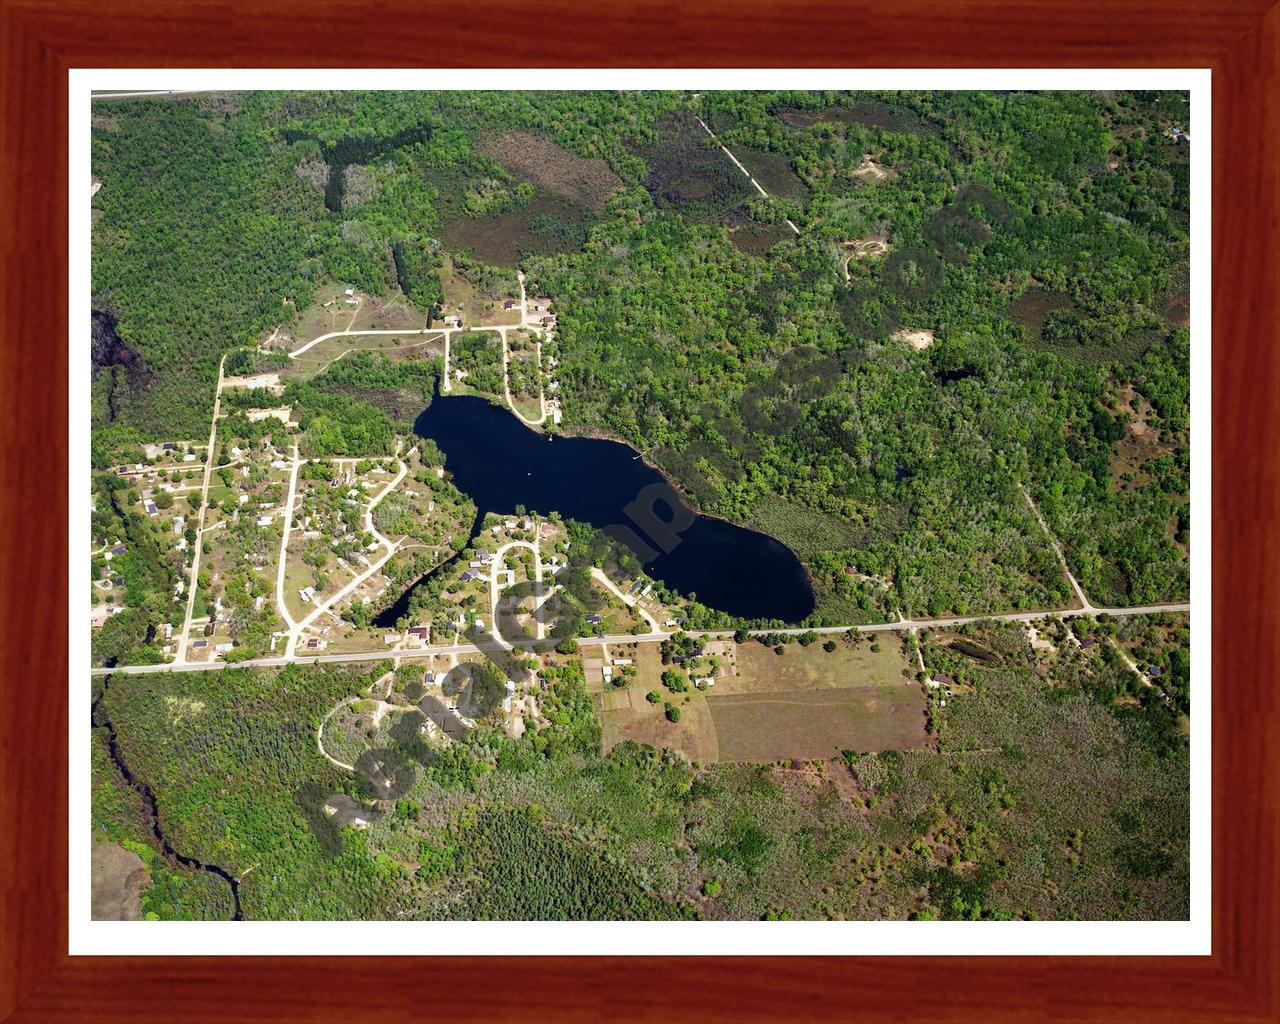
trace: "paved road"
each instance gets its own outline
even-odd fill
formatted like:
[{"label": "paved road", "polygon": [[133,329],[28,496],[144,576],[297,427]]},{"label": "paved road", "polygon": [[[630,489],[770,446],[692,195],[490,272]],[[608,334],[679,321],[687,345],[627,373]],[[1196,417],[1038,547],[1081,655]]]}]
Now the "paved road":
[{"label": "paved road", "polygon": [[[838,634],[854,630],[860,632],[899,632],[913,629],[942,628],[988,620],[1023,622],[1044,619],[1054,616],[1065,619],[1094,614],[1105,614],[1116,617],[1191,611],[1190,603],[1171,603],[1128,608],[1076,609],[1059,609],[926,619],[911,619],[889,623],[848,626],[815,627],[812,631],[820,635]],[[273,668],[291,664],[341,663],[384,660],[393,656],[385,650],[304,657],[275,657],[242,662],[238,667]],[[400,659],[473,653],[480,651],[506,651],[499,643],[459,643],[451,645],[427,647],[415,650],[397,650],[394,656]],[[92,674],[147,674],[159,672],[220,670],[229,666],[222,662],[209,663],[126,666],[110,669],[94,668]],[[667,638],[669,633],[652,633],[637,635],[626,634],[577,638],[580,645],[617,643],[658,642]],[[748,630],[753,635],[775,633],[798,635],[811,631],[802,627],[772,630]],[[731,637],[734,631],[690,631],[690,635],[710,639]],[[527,640],[522,646],[532,646]]]}]

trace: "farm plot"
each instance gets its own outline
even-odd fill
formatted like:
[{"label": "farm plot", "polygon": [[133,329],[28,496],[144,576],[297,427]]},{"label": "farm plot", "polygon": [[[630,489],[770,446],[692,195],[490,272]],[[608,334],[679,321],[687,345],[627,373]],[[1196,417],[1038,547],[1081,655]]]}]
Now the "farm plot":
[{"label": "farm plot", "polygon": [[874,641],[841,639],[831,653],[818,646],[787,645],[782,656],[756,642],[738,646],[736,653],[737,674],[721,675],[707,700],[719,745],[718,760],[764,762],[787,758],[813,758],[835,756],[843,749],[870,751],[919,748],[926,745],[924,694],[915,682],[896,638]]},{"label": "farm plot", "polygon": [[719,743],[718,760],[740,762],[768,762],[782,758],[805,759],[837,757],[845,749],[869,752],[926,747],[924,694],[917,688],[866,686],[786,693],[720,694],[707,699]]}]

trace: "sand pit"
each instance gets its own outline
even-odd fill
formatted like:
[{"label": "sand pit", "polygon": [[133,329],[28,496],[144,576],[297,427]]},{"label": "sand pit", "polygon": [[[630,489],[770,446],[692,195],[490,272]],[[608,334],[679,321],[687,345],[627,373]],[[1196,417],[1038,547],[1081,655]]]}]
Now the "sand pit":
[{"label": "sand pit", "polygon": [[894,332],[892,336],[895,340],[902,341],[918,350],[924,350],[928,348],[934,343],[935,339],[933,332],[926,330],[913,330],[904,328]]}]

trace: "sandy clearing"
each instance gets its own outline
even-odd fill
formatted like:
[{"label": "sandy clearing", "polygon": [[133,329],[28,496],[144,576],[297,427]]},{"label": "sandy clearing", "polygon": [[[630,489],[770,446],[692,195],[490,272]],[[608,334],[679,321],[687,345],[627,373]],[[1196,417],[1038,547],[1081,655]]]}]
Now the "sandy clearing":
[{"label": "sandy clearing", "polygon": [[924,350],[930,347],[935,341],[935,335],[931,331],[920,329],[909,329],[903,328],[894,332],[892,336],[895,340],[902,341],[918,350]]}]

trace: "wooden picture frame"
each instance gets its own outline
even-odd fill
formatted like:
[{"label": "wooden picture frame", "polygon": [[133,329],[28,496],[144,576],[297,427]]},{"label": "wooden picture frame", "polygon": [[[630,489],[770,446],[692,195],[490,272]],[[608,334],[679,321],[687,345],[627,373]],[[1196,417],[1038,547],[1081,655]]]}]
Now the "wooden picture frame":
[{"label": "wooden picture frame", "polygon": [[[1152,2],[927,0],[853,6],[806,0],[785,6],[754,0],[726,7],[563,2],[549,9],[501,2],[476,8],[434,3],[404,9],[393,32],[368,30],[388,9],[365,1],[249,3],[1,0],[0,31],[4,76],[0,217],[4,225],[3,311],[0,500],[0,864],[0,1020],[15,1022],[397,1020],[786,1020],[1280,1020],[1280,826],[1277,692],[1280,466],[1279,380],[1280,6],[1246,0]],[[789,958],[767,966],[748,958],[504,958],[497,962],[403,957],[216,958],[70,957],[67,952],[67,481],[60,458],[67,450],[67,71],[75,67],[336,66],[447,66],[474,61],[499,66],[943,67],[1211,67],[1214,160],[1213,257],[1213,949],[1211,957],[983,958]],[[550,14],[561,28],[554,42],[509,26]]]}]

